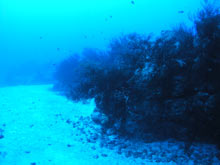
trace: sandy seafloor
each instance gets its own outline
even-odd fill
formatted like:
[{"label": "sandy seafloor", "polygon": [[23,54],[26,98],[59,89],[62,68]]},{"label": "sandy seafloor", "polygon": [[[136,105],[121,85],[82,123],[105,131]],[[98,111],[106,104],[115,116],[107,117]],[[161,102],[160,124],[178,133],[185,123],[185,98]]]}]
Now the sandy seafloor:
[{"label": "sandy seafloor", "polygon": [[73,102],[51,90],[52,85],[33,85],[31,86],[16,86],[0,88],[0,165],[51,165],[94,165],[103,165],[146,164],[220,164],[220,162],[217,157],[218,152],[214,145],[209,145],[195,144],[191,156],[186,156],[183,152],[183,144],[170,141],[149,143],[134,143],[124,140],[120,140],[114,135],[110,135],[106,138],[101,136],[99,132],[100,128],[91,120],[90,116],[96,106],[92,101],[87,104]]}]

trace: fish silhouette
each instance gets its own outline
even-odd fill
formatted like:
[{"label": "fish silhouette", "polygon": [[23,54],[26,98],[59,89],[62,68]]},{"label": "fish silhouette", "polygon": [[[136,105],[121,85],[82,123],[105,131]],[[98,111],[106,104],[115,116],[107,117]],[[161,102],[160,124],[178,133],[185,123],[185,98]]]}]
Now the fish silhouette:
[{"label": "fish silhouette", "polygon": [[178,11],[178,13],[183,14],[184,12],[185,11],[182,10]]}]

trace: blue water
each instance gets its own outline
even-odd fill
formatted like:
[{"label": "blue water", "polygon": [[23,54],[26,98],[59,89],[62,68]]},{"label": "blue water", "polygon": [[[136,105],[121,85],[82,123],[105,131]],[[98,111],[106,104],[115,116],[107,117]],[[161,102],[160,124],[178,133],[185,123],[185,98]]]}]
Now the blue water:
[{"label": "blue water", "polygon": [[[182,1],[168,0],[136,0],[133,4],[131,0],[108,0],[104,1],[100,0],[62,0],[64,1],[56,0],[0,0],[0,60],[0,84],[16,83],[16,80],[12,80],[11,76],[22,77],[24,80],[27,75],[38,72],[38,75],[32,75],[40,77],[43,74],[50,74],[45,72],[45,67],[48,71],[53,69],[53,64],[67,56],[72,54],[81,52],[84,48],[89,47],[101,49],[105,49],[112,38],[118,37],[121,34],[127,34],[133,32],[144,34],[152,33],[156,36],[163,30],[168,30],[181,23],[191,24],[189,17],[202,6],[200,0],[186,0]],[[42,64],[44,68],[42,69]]]},{"label": "blue water", "polygon": [[[188,27],[192,27],[195,14],[201,7],[205,3],[199,0],[81,0],[0,0],[0,165],[45,165],[50,164],[54,165],[109,164],[171,164],[196,164],[196,159],[199,159],[197,152],[204,156],[212,156],[212,164],[218,164],[219,160],[214,155],[218,153],[214,145],[210,144],[198,145],[193,146],[196,153],[190,157],[185,156],[181,149],[183,145],[181,142],[170,141],[170,139],[160,142],[155,141],[151,143],[133,143],[124,139],[118,139],[115,135],[109,136],[107,140],[97,134],[97,141],[93,142],[90,138],[94,138],[96,131],[100,133],[101,128],[91,121],[91,116],[95,107],[94,100],[76,103],[70,100],[61,94],[52,90],[52,85],[54,82],[53,74],[60,61],[75,54],[79,54],[86,48],[92,48],[106,51],[110,42],[114,39],[124,34],[134,33],[147,35],[150,34],[155,38],[160,35],[163,31],[170,30],[183,23]],[[122,153],[123,149],[115,148],[110,145],[106,148],[101,145],[103,141],[108,143],[112,142],[125,145],[129,149],[135,151],[132,157]],[[137,156],[145,150],[150,148],[147,155],[151,155],[146,160]],[[164,152],[171,157],[163,157]],[[167,149],[162,151],[161,148]],[[216,0],[216,4],[220,3]]]}]

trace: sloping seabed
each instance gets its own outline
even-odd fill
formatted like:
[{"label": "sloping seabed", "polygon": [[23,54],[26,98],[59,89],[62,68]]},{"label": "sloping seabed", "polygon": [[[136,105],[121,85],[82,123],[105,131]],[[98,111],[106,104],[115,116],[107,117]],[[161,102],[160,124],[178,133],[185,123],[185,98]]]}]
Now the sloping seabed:
[{"label": "sloping seabed", "polygon": [[125,139],[121,139],[115,135],[101,135],[100,127],[93,122],[90,117],[95,107],[94,101],[91,101],[86,104],[80,103],[75,103],[56,93],[51,91],[52,85],[36,85],[32,86],[19,86],[0,88],[0,164],[3,165],[41,165],[49,164],[53,165],[96,164],[112,164],[156,164],[160,163],[171,164],[220,164],[217,158],[217,151],[213,145],[198,144],[194,144],[190,155],[184,154],[184,146],[181,142],[177,142],[170,140],[162,142],[147,143],[130,141]]}]

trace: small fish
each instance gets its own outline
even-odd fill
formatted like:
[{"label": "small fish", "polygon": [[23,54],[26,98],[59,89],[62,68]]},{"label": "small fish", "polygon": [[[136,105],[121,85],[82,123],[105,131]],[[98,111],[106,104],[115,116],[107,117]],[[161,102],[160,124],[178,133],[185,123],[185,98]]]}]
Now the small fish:
[{"label": "small fish", "polygon": [[60,48],[57,48],[57,51],[60,51]]},{"label": "small fish", "polygon": [[110,18],[112,18],[112,15],[110,15]]},{"label": "small fish", "polygon": [[132,0],[131,3],[132,4],[134,5],[136,3]]},{"label": "small fish", "polygon": [[184,12],[185,11],[182,10],[178,11],[178,13],[183,14]]},{"label": "small fish", "polygon": [[43,39],[42,35],[41,37],[40,35],[40,39]]}]

